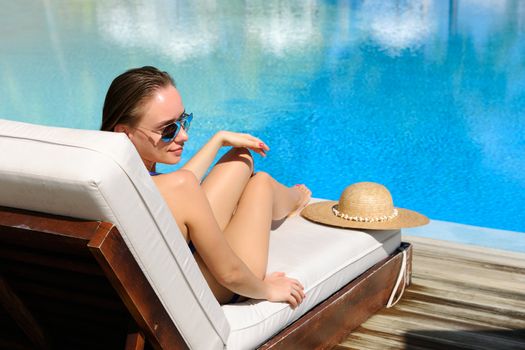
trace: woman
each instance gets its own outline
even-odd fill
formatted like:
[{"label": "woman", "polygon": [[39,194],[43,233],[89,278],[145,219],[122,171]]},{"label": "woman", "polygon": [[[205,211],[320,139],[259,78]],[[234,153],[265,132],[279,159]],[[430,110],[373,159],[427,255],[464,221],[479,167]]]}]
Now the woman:
[{"label": "woman", "polygon": [[[134,145],[163,197],[168,205],[202,272],[217,300],[221,303],[236,302],[240,296],[271,301],[286,301],[294,308],[302,302],[305,296],[303,287],[299,281],[287,277],[280,271],[266,276],[271,222],[298,213],[308,202],[312,193],[303,185],[297,185],[290,188],[281,184],[264,172],[253,173],[253,160],[248,149],[264,156],[270,148],[262,141],[252,135],[221,131],[214,135],[180,170],[165,174],[156,174],[156,163],[176,164],[180,161],[192,115],[186,113],[183,103],[172,79],[168,74],[153,67],[143,67],[126,71],[115,79],[108,90],[104,104],[101,130],[125,133]],[[234,146],[216,164],[206,178],[201,180],[222,146]]]}]

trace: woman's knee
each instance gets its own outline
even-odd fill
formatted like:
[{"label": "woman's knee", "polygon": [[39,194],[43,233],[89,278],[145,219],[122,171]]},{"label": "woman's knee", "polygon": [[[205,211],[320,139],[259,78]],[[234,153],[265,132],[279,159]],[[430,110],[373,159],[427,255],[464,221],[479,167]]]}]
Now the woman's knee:
[{"label": "woman's knee", "polygon": [[271,176],[271,175],[263,171],[258,171],[255,175],[251,177],[250,182],[253,185],[255,185],[259,187],[269,187],[273,186],[274,179]]},{"label": "woman's knee", "polygon": [[237,148],[237,147],[229,150],[225,155],[229,160],[238,160],[244,163],[249,168],[250,172],[253,172],[254,166],[254,162],[253,157],[250,152],[247,148],[241,147]]}]

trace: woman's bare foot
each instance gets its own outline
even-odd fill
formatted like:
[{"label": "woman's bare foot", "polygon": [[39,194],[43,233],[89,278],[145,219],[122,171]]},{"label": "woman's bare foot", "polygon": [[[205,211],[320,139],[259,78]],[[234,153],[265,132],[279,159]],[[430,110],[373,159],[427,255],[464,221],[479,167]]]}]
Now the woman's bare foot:
[{"label": "woman's bare foot", "polygon": [[302,210],[309,202],[311,198],[311,191],[303,184],[297,184],[290,188],[291,190],[296,191],[297,195],[297,204],[296,208],[291,211],[287,216],[288,218],[293,217],[299,214]]}]

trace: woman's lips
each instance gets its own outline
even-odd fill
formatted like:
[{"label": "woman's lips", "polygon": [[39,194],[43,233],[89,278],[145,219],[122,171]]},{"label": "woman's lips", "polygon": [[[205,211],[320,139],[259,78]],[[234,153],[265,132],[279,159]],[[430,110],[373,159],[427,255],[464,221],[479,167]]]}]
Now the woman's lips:
[{"label": "woman's lips", "polygon": [[179,149],[171,150],[168,152],[175,153],[177,155],[178,155],[182,154],[183,150],[183,148],[177,148]]}]

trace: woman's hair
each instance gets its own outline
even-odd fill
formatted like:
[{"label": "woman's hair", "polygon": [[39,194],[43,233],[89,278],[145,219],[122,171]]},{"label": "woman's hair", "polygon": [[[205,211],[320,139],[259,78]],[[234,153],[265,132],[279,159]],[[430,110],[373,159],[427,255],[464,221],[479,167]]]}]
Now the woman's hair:
[{"label": "woman's hair", "polygon": [[102,124],[100,129],[104,131],[113,131],[114,127],[119,123],[134,126],[140,119],[140,110],[144,102],[149,98],[160,88],[175,84],[172,78],[167,72],[161,71],[154,67],[148,66],[140,68],[131,69],[116,77],[111,84],[106,95],[103,108]]}]

